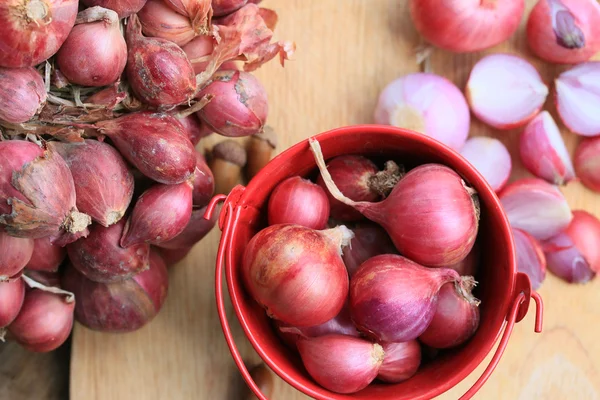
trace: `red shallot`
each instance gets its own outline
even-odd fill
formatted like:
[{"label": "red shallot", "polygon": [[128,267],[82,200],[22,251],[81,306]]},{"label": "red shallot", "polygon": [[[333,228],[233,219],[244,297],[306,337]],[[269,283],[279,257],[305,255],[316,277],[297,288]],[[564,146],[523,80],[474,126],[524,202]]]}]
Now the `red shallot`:
[{"label": "red shallot", "polygon": [[290,347],[295,348],[297,341],[302,338],[309,338],[323,336],[331,334],[335,334],[359,337],[360,333],[356,328],[351,319],[350,312],[347,302],[338,315],[330,320],[320,325],[308,327],[294,327],[281,322],[277,321],[278,334]]},{"label": "red shallot", "polygon": [[337,393],[354,393],[368,386],[376,378],[384,359],[384,351],[381,345],[359,338],[342,335],[327,335],[314,338],[302,339],[297,342],[297,346],[304,365],[309,374],[323,387]]},{"label": "red shallot", "polygon": [[209,57],[212,53],[215,45],[215,40],[212,36],[206,35],[196,37],[182,47],[192,64],[196,74],[200,74],[205,70],[209,63]]},{"label": "red shallot", "polygon": [[124,215],[132,199],[134,186],[134,179],[121,155],[111,146],[105,143],[94,140],[86,140],[82,143],[70,143],[50,142],[49,147],[58,152],[68,165],[74,180],[76,193],[76,205],[79,210],[89,215],[95,221],[106,227],[118,222]]},{"label": "red shallot", "polygon": [[249,73],[235,70],[237,71],[217,71],[210,80],[199,93],[197,97],[213,96],[211,101],[197,113],[201,120],[209,127],[221,135],[233,137],[246,136],[262,132],[265,124],[268,112],[267,94],[265,89],[258,79]]},{"label": "red shallot", "polygon": [[213,12],[210,0],[165,0],[165,3],[170,7],[182,15],[187,16],[191,21],[193,29],[199,34],[204,35],[208,35],[211,30],[211,20]]},{"label": "red shallot", "polygon": [[188,181],[175,185],[156,184],[146,191],[138,198],[125,227],[120,242],[121,246],[125,248],[142,243],[157,244],[171,240],[184,231],[191,217],[192,209],[192,185]]},{"label": "red shallot", "polygon": [[196,114],[191,114],[184,117],[179,117],[177,118],[183,127],[189,139],[194,146],[196,146],[202,138],[211,134],[213,131],[200,121]]},{"label": "red shallot", "polygon": [[38,289],[27,291],[21,310],[16,319],[9,325],[8,330],[18,343],[29,351],[38,352],[49,352],[61,346],[68,338],[72,329],[74,317],[73,312],[75,305],[74,299],[70,296],[66,298],[64,294],[57,294]]},{"label": "red shallot", "polygon": [[196,80],[193,68],[186,55],[181,48],[174,43],[165,39],[144,37],[141,33],[141,28],[138,17],[134,15],[130,18],[126,33],[128,49],[127,75],[131,86],[137,97],[145,103],[153,106],[169,108],[190,101],[196,91]]},{"label": "red shallot", "polygon": [[188,138],[183,127],[176,118],[166,114],[157,114],[150,112],[137,112],[114,119],[100,122],[95,125],[101,132],[109,137],[122,155],[146,176],[160,183],[171,184],[181,183],[189,179],[194,172],[197,163],[195,149]]},{"label": "red shallot", "polygon": [[316,230],[324,229],[329,218],[329,202],[326,194],[321,186],[299,176],[293,176],[279,183],[270,196],[268,204],[268,221],[270,225],[281,224],[295,224]]},{"label": "red shallot", "polygon": [[461,155],[467,159],[484,177],[494,191],[499,192],[506,184],[510,176],[512,168],[511,156],[505,145],[497,139],[494,138],[481,136],[468,139],[460,151]]},{"label": "red shallot", "polygon": [[33,254],[25,268],[32,271],[57,272],[60,265],[64,260],[66,256],[66,249],[57,245],[52,244],[49,237],[34,240]]},{"label": "red shallot", "polygon": [[230,14],[234,12],[244,6],[249,0],[212,0],[212,6],[215,17],[226,16],[224,15]]},{"label": "red shallot", "polygon": [[507,54],[491,54],[479,60],[472,70],[467,83],[466,94],[473,113],[483,122],[498,129],[510,129],[524,125],[532,119],[541,109],[548,94],[548,88],[533,65],[518,56]]},{"label": "red shallot", "polygon": [[577,176],[586,187],[596,192],[600,192],[600,137],[584,139],[577,147],[574,158],[575,169]]},{"label": "red shallot", "polygon": [[11,235],[19,237],[40,238],[51,235],[51,242],[62,246],[76,240],[80,237],[87,235],[87,227],[91,222],[90,216],[78,211],[75,205],[75,189],[72,176],[67,165],[60,155],[50,148],[43,150],[35,144],[18,140],[0,141],[0,214],[0,223],[5,225],[4,230]]},{"label": "red shallot", "polygon": [[155,244],[162,249],[180,250],[191,248],[208,234],[213,228],[217,220],[220,213],[218,207],[213,213],[212,219],[208,220],[204,218],[206,207],[199,209],[192,210],[191,218],[183,231],[172,239],[168,241]]},{"label": "red shallot", "polygon": [[106,86],[118,80],[123,72],[127,61],[127,47],[120,29],[118,14],[114,11],[97,6],[85,10],[79,13],[74,27],[66,40],[56,55],[56,63],[61,72],[70,82],[78,85],[95,87]]},{"label": "red shallot", "polygon": [[34,239],[13,237],[4,232],[0,228],[0,285],[12,278],[19,275],[31,258],[34,247]]},{"label": "red shallot", "polygon": [[333,318],[341,311],[348,294],[348,274],[341,258],[342,248],[347,245],[353,234],[344,226],[318,231],[300,226],[283,224],[267,227],[256,234],[247,245],[243,260],[242,274],[246,287],[253,298],[265,308],[268,315],[292,326],[303,327],[322,324]]},{"label": "red shallot", "polygon": [[533,236],[522,230],[512,228],[518,271],[527,274],[534,290],[538,290],[545,279],[546,273],[546,259],[541,245]]},{"label": "red shallot", "polygon": [[596,53],[600,51],[600,8],[594,0],[539,0],[530,13],[527,23],[527,39],[530,49],[539,57],[551,63],[566,64],[576,64],[586,61]]},{"label": "red shallot", "polygon": [[600,134],[600,116],[597,111],[600,107],[600,61],[594,61],[578,65],[562,73],[555,81],[557,110],[562,121],[572,132],[584,136],[594,136]]},{"label": "red shallot", "polygon": [[[471,289],[468,284],[461,288],[458,283],[445,283],[439,291],[437,305],[434,316],[426,330],[419,337],[419,341],[433,348],[448,348],[455,347],[464,343],[471,338],[479,326],[480,314],[478,306],[480,302],[469,294]],[[466,297],[464,290],[468,292]]]},{"label": "red shallot", "polygon": [[82,3],[89,7],[98,6],[110,9],[118,13],[120,19],[126,18],[132,14],[137,13],[145,4],[147,0],[81,0]]},{"label": "red shallot", "polygon": [[456,283],[457,292],[468,301],[477,302],[469,292],[474,282],[472,277],[460,277],[456,271],[446,268],[426,268],[400,255],[378,255],[366,261],[351,279],[350,286],[350,307],[353,321],[359,330],[378,341],[393,342],[402,342],[415,339],[421,335],[428,327],[435,315],[440,288],[447,282]]},{"label": "red shallot", "polygon": [[3,0],[0,4],[0,67],[18,68],[36,65],[49,58],[57,52],[67,37],[74,25],[78,10],[78,0]]},{"label": "red shallot", "polygon": [[417,371],[421,362],[421,347],[418,341],[413,340],[400,343],[383,343],[384,359],[377,376],[377,379],[390,383],[398,383],[406,380],[412,377]]},{"label": "red shallot", "polygon": [[151,251],[150,258],[150,268],[124,281],[111,283],[97,283],[88,279],[71,266],[68,266],[62,279],[62,284],[65,289],[73,291],[77,299],[75,310],[75,315],[78,322],[91,329],[104,332],[129,332],[137,330],[152,320],[159,312],[166,298],[168,289],[168,274],[163,259],[157,254]]},{"label": "red shallot", "polygon": [[124,249],[119,244],[126,223],[125,218],[107,228],[95,224],[91,227],[89,236],[68,245],[67,249],[70,261],[73,266],[90,280],[105,283],[125,280],[148,268],[149,245],[145,243],[136,244]]},{"label": "red shallot", "polygon": [[410,0],[410,10],[413,21],[417,29],[425,39],[438,47],[458,53],[480,51],[499,44],[507,40],[517,29],[524,12],[525,5],[524,0],[499,1],[491,0],[452,0],[441,5],[438,0]]},{"label": "red shallot", "polygon": [[0,120],[12,123],[20,123],[27,122],[41,110],[45,103],[47,96],[44,82],[41,76],[35,69],[30,67],[14,69],[0,67]]},{"label": "red shallot", "polygon": [[14,321],[21,309],[24,300],[25,292],[25,284],[23,279],[19,278],[9,282],[0,282],[0,340],[2,339],[1,334],[1,329],[4,328]]},{"label": "red shallot", "polygon": [[450,265],[444,267],[452,269],[458,272],[462,276],[475,276],[479,268],[480,256],[480,246],[477,241],[473,247],[470,253],[461,261],[457,263]]},{"label": "red shallot", "polygon": [[569,154],[562,137],[559,129],[552,117],[546,110],[539,114],[527,125],[520,138],[520,144],[519,149],[522,162],[525,167],[534,175],[556,185],[563,185],[575,178],[574,168]]},{"label": "red shallot", "polygon": [[385,124],[413,130],[431,137],[457,150],[461,148],[464,144],[469,132],[470,118],[469,107],[462,92],[451,82],[444,77],[430,73],[413,73],[397,79],[386,86],[381,93],[375,112],[375,122],[379,124]]},{"label": "red shallot", "polygon": [[570,208],[564,196],[557,187],[537,178],[528,178],[515,181],[508,185],[499,195],[502,204],[512,227],[526,231],[537,239],[544,240],[556,235],[566,228],[572,220],[572,214]]},{"label": "red shallot", "polygon": [[153,251],[156,251],[161,257],[168,267],[170,267],[176,264],[185,258],[189,254],[192,249],[191,247],[187,248],[175,249],[157,248],[153,248]]},{"label": "red shallot", "polygon": [[471,250],[477,235],[479,220],[479,206],[475,190],[468,186],[455,171],[441,164],[427,164],[421,165],[408,172],[395,186],[387,198],[380,202],[354,201],[343,195],[333,181],[325,164],[319,143],[313,139],[308,139],[325,184],[335,198],[355,208],[368,218],[382,226],[387,232],[399,252],[413,260],[427,266],[444,266],[456,263],[464,259]]},{"label": "red shallot", "polygon": [[148,36],[162,38],[170,41],[180,46],[184,45],[191,41],[198,33],[195,32],[190,18],[179,13],[164,3],[169,3],[169,0],[148,0],[144,7],[139,11],[138,15],[142,28],[143,33]]},{"label": "red shallot", "polygon": [[362,263],[374,256],[384,254],[397,254],[397,250],[389,237],[383,228],[376,224],[367,222],[357,224],[352,230],[354,237],[350,242],[349,246],[344,248],[342,257],[346,266],[350,279],[356,272]]},{"label": "red shallot", "polygon": [[[343,195],[354,201],[371,202],[377,201],[388,194],[401,178],[403,172],[399,166],[392,161],[387,161],[385,171],[380,171],[374,163],[365,157],[357,155],[342,155],[334,158],[327,163],[327,168],[333,180]],[[328,195],[332,218],[342,221],[355,221],[363,219],[362,214],[353,207],[342,202],[335,198],[328,189],[323,178],[320,174],[316,182],[323,187]]]},{"label": "red shallot", "polygon": [[196,158],[197,162],[195,171],[195,175],[193,183],[193,205],[197,207],[203,207],[207,205],[211,199],[215,191],[215,182],[213,174],[206,162],[204,156],[198,151],[196,151]]}]

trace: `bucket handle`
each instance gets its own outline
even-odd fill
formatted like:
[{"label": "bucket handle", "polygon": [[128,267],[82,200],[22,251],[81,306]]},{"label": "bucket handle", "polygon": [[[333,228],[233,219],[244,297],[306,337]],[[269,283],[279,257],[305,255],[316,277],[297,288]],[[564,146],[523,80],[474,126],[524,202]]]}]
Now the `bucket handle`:
[{"label": "bucket handle", "polygon": [[[234,209],[231,201],[225,201],[219,220],[219,226],[222,231],[222,237],[220,241],[217,255],[215,277],[215,290],[218,314],[226,341],[235,363],[246,383],[259,400],[269,400],[262,392],[250,374],[235,343],[228,321],[222,287],[225,252],[227,248],[231,248],[232,231],[237,222],[238,215],[234,216]],[[490,377],[497,366],[506,348],[515,324],[523,318],[527,311],[524,307],[528,307],[530,298],[536,302],[535,332],[539,334],[542,330],[543,316],[543,303],[540,295],[534,291],[530,291],[530,286],[520,291],[514,300],[508,316],[504,324],[504,333],[493,357],[483,373],[472,386],[459,400],[469,400],[477,393]],[[221,195],[214,197],[208,205],[204,218],[210,220],[217,203],[226,200],[227,196]],[[529,280],[524,274],[524,279]]]},{"label": "bucket handle", "polygon": [[[529,305],[529,297],[525,291],[520,291],[514,300],[507,319],[504,324],[505,329],[501,340],[491,361],[482,374],[472,386],[459,400],[469,400],[477,393],[490,377],[497,366],[505,350],[513,330],[515,323],[522,319],[527,311],[521,308]],[[540,295],[536,291],[531,291],[530,295],[534,300],[536,304],[536,311],[534,332],[539,333],[542,331],[543,315],[543,303]]]}]

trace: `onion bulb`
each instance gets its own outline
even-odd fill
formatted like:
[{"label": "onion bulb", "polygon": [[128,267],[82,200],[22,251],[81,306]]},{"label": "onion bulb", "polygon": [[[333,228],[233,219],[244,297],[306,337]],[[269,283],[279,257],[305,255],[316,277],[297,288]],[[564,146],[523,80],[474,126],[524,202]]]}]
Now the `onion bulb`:
[{"label": "onion bulb", "polygon": [[20,123],[27,122],[41,110],[45,104],[47,97],[44,81],[41,76],[35,69],[30,67],[14,69],[0,67],[0,120],[12,123]]}]

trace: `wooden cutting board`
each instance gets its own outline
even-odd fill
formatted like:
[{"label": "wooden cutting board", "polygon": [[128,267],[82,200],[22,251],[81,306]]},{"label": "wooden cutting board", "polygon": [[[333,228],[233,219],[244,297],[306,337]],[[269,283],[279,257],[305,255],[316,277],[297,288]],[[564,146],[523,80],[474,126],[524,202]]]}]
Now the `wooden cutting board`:
[{"label": "wooden cutting board", "polygon": [[[406,0],[266,0],[263,5],[279,12],[278,38],[296,40],[298,50],[294,59],[283,69],[273,62],[256,73],[268,90],[270,105],[269,122],[280,135],[280,151],[311,135],[343,125],[370,123],[379,91],[390,81],[404,74],[417,71],[414,50],[420,40],[410,21]],[[78,325],[75,329],[71,367],[71,400],[190,399],[241,399],[240,392],[244,387],[223,338],[216,311],[213,288],[215,259],[220,233],[216,228],[185,260],[171,270],[169,297],[161,313],[150,325],[135,333],[124,335],[97,334]],[[545,302],[544,334],[533,333],[533,305],[528,317],[516,326],[507,350],[496,371],[477,397],[483,399],[600,399],[600,342],[596,333],[600,323],[600,280],[584,286],[568,285],[549,275],[540,292]],[[433,72],[446,76],[462,88],[473,65],[483,54],[455,55],[436,49],[431,59]],[[522,26],[518,33],[508,42],[486,52],[511,52],[527,57],[538,67],[547,82],[551,82],[561,68],[546,65],[532,57],[526,47]],[[496,132],[474,120],[472,135],[493,135],[507,144],[513,155],[514,178],[526,176],[517,154],[518,131]],[[582,208],[600,215],[600,198],[576,182],[563,189],[574,209]],[[260,360],[247,341],[230,307],[230,317],[238,343],[249,364]],[[466,380],[441,398],[456,399],[471,385],[483,370],[483,365]],[[274,399],[297,399],[306,398],[278,379]],[[573,151],[579,138],[563,129],[569,149]],[[528,1],[529,10],[536,1]]]}]

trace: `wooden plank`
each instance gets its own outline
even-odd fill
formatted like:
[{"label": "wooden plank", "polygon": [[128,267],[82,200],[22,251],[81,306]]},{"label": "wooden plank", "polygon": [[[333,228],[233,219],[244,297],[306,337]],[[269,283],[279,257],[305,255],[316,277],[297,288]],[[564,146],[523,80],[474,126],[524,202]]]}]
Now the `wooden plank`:
[{"label": "wooden plank", "polygon": [[[263,5],[276,9],[280,16],[277,37],[294,39],[299,47],[295,59],[283,69],[273,63],[256,72],[268,90],[270,101],[270,122],[280,134],[280,150],[314,134],[339,126],[371,122],[379,91],[391,80],[406,73],[417,71],[414,54],[419,38],[410,21],[405,0],[266,0]],[[215,255],[220,233],[215,230],[185,260],[172,270],[170,295],[162,312],[150,325],[138,332],[126,335],[110,335],[95,333],[78,326],[75,331],[71,369],[71,394],[73,400],[139,399],[239,399],[243,387],[222,335],[214,303],[213,275]],[[550,275],[540,292],[546,301],[545,328],[543,335],[533,334],[533,314],[516,326],[507,350],[497,370],[477,397],[481,399],[600,399],[600,344],[592,327],[600,326],[600,281],[584,286],[568,286]],[[463,88],[472,65],[482,56],[478,54],[457,56],[436,49],[431,60],[433,71],[448,77]],[[532,60],[549,82],[560,68],[545,65],[528,54],[522,27],[514,39],[488,52],[505,51],[520,54]],[[576,183],[564,189],[573,208],[583,208],[600,215],[600,203],[595,195]],[[472,130],[474,135],[493,134],[505,142],[516,156],[518,131],[497,133],[475,120]],[[245,338],[231,310],[230,317],[237,341],[249,363],[257,362],[258,358]],[[441,398],[454,400],[469,387],[484,369],[483,364],[473,375]],[[306,398],[278,379],[274,399],[297,399]],[[517,155],[513,160],[516,170],[514,177],[526,176]],[[570,151],[574,148],[578,138],[564,131]],[[529,8],[536,2],[528,0]]]}]

